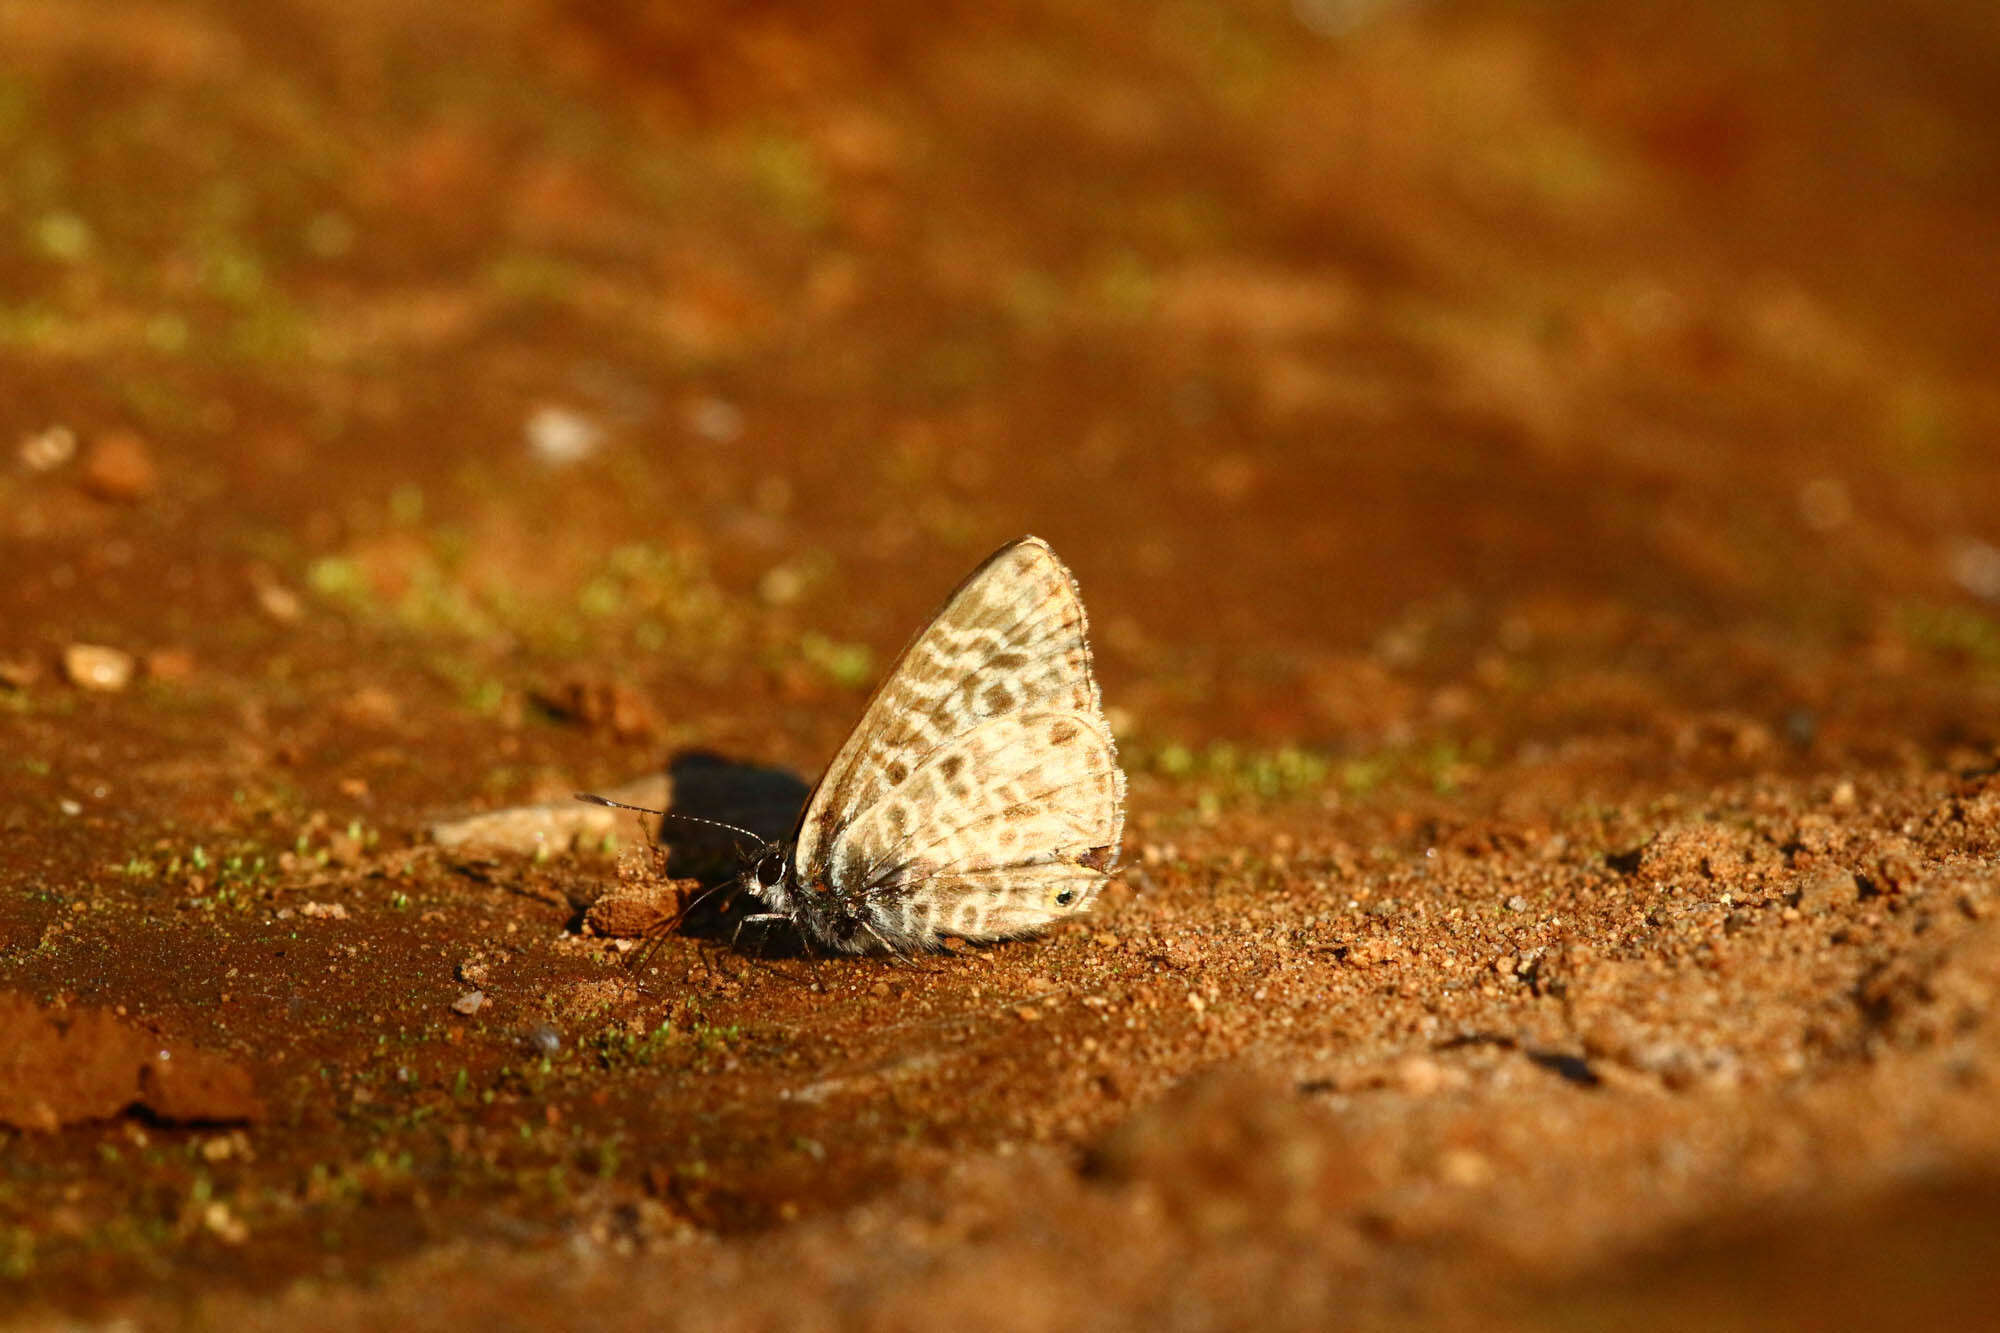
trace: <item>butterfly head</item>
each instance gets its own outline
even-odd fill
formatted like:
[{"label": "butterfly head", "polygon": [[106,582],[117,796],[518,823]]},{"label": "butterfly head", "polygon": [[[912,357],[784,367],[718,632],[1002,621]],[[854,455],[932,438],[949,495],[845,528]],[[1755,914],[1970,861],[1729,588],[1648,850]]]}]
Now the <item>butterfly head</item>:
[{"label": "butterfly head", "polygon": [[784,843],[770,842],[757,848],[746,856],[746,864],[739,878],[739,887],[773,911],[786,911],[791,901],[791,864],[790,847]]},{"label": "butterfly head", "polygon": [[737,883],[742,891],[763,905],[765,913],[787,916],[811,946],[840,951],[865,948],[865,910],[856,898],[840,893],[826,877],[806,879],[797,863],[795,842],[768,843],[748,854]]}]

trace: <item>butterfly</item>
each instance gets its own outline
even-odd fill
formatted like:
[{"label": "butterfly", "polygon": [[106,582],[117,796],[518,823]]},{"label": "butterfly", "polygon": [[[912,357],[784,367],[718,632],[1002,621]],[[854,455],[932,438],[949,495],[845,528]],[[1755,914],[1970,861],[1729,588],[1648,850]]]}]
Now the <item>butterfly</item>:
[{"label": "butterfly", "polygon": [[763,847],[737,886],[764,908],[741,924],[791,925],[808,945],[836,952],[905,954],[942,948],[944,939],[997,940],[1027,935],[1086,910],[1116,870],[1123,830],[1125,782],[1093,672],[1086,617],[1073,576],[1043,541],[1025,536],[1002,546],[965,579],[901,653],[811,794],[790,839]]}]

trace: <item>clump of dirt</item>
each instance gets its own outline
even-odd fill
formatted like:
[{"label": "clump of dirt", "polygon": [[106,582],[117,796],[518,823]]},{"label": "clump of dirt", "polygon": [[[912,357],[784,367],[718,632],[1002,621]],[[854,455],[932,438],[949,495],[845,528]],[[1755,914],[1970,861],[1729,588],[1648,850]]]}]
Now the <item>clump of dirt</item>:
[{"label": "clump of dirt", "polygon": [[0,990],[0,1125],[48,1133],[82,1122],[111,1119],[135,1110],[163,1124],[246,1124],[263,1118],[264,1108],[253,1091],[251,1072],[221,1056],[145,1032],[103,1009],[45,1010],[24,995]]},{"label": "clump of dirt", "polygon": [[623,742],[642,742],[656,739],[661,729],[657,715],[649,701],[630,687],[619,682],[577,677],[566,680],[534,693],[531,700],[558,719],[573,722],[596,734]]},{"label": "clump of dirt", "polygon": [[682,923],[703,892],[702,880],[672,877],[668,872],[670,856],[656,844],[644,854],[624,856],[619,862],[617,882],[593,900],[584,915],[583,926],[588,933],[611,938],[654,938],[671,932]]},{"label": "clump of dirt", "polygon": [[1122,1122],[1095,1147],[1085,1167],[1091,1175],[1123,1185],[1142,1187],[1179,1225],[1218,1238],[1265,1227],[1307,1234],[1348,1216],[1373,1185],[1359,1157],[1343,1148],[1338,1124],[1294,1088],[1250,1070],[1232,1067],[1189,1077],[1156,1104]]}]

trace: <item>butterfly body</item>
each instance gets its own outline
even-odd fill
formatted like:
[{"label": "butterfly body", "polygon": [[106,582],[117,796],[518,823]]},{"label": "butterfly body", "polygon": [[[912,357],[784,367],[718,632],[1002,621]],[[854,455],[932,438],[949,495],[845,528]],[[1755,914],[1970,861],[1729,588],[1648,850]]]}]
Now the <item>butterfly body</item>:
[{"label": "butterfly body", "polygon": [[761,859],[742,886],[764,904],[766,917],[787,919],[812,946],[843,952],[915,952],[940,947],[946,937],[988,941],[1029,934],[1087,908],[1115,870],[1122,835],[1124,780],[1092,671],[1083,609],[1071,575],[1043,542],[1029,536],[1002,547],[965,580],[898,658],[809,800],[792,839]]}]

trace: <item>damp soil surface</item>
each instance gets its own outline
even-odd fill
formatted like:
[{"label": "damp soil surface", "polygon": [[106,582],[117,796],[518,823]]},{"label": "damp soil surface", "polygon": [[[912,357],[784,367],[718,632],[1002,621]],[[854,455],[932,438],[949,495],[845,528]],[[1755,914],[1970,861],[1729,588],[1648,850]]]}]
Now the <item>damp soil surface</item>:
[{"label": "damp soil surface", "polygon": [[[0,2],[0,1315],[15,1326],[376,1327],[1930,1327],[1991,1310],[2000,1249],[2000,304],[2000,39],[1978,3],[1613,5],[1137,2],[871,6],[504,0],[477,6]],[[821,957],[736,935],[721,897],[634,967],[633,932],[733,865],[728,840],[562,804],[592,788],[781,832],[899,645],[982,555],[1023,531],[1046,537],[1077,573],[1131,792],[1122,872],[1088,919],[1038,938],[913,960]]]}]

